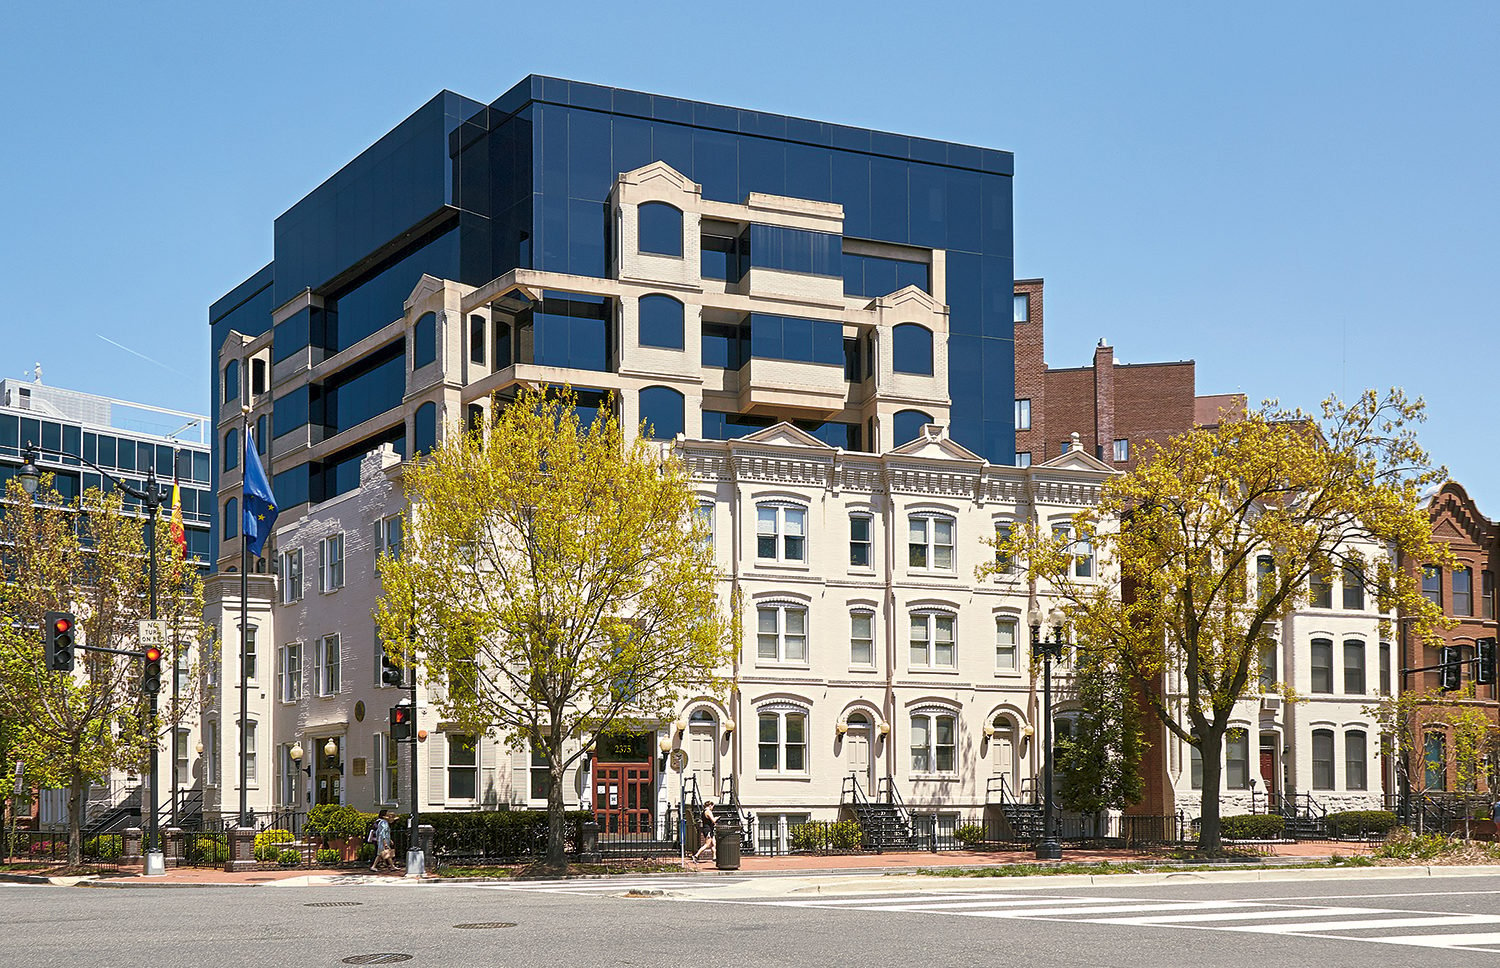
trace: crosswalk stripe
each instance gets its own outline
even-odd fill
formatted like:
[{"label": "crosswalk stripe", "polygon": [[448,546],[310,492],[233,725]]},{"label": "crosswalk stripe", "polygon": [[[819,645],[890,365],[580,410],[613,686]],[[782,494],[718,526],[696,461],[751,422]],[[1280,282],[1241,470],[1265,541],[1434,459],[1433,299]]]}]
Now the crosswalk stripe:
[{"label": "crosswalk stripe", "polygon": [[1262,909],[1221,912],[1154,915],[1089,919],[1094,923],[1132,925],[1140,926],[1157,925],[1169,926],[1180,923],[1221,922],[1236,920],[1329,917],[1346,917],[1353,914],[1398,913],[1387,909],[1361,908],[1315,908],[1302,907],[1285,909]]},{"label": "crosswalk stripe", "polygon": [[[1066,918],[1070,916],[1085,916],[1099,913],[1100,909],[1075,906],[1065,907],[964,911],[953,911],[955,915],[1000,918]],[[1104,912],[1109,914],[1156,911],[1184,911],[1222,909],[1240,906],[1243,902],[1223,900],[1219,901],[1182,902],[1150,904],[1129,904],[1113,907]]]},{"label": "crosswalk stripe", "polygon": [[[1033,913],[1030,909],[1058,908],[1060,904],[1081,907],[1080,913],[1093,913],[1097,911],[1118,910],[1122,900],[1117,898],[1040,898],[995,900],[970,898],[965,900],[932,904],[920,903],[880,906],[880,910],[919,912],[925,911],[962,913],[961,908],[976,908],[1009,909],[1019,916]],[[1190,904],[1206,902],[1173,902],[1173,904]]]},{"label": "crosswalk stripe", "polygon": [[814,907],[856,906],[864,909],[876,910],[892,904],[916,904],[928,902],[965,900],[977,903],[1038,903],[1034,898],[1017,901],[1004,901],[1010,895],[991,895],[988,900],[969,893],[948,894],[920,894],[905,896],[855,897],[803,899],[767,902],[775,906]]},{"label": "crosswalk stripe", "polygon": [[1500,917],[1476,915],[1439,915],[1435,916],[1354,919],[1342,921],[1262,925],[1242,925],[1225,928],[1238,932],[1261,933],[1323,933],[1333,931],[1344,931],[1382,929],[1393,927],[1476,925],[1500,923]]},{"label": "crosswalk stripe", "polygon": [[1466,948],[1476,950],[1497,950],[1500,946],[1500,932],[1479,934],[1418,935],[1379,937],[1365,937],[1358,940],[1380,943],[1449,948]]}]

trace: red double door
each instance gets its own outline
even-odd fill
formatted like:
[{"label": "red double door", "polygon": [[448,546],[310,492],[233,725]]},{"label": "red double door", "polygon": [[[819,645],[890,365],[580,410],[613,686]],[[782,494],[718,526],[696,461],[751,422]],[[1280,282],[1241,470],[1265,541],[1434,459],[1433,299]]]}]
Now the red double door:
[{"label": "red double door", "polygon": [[652,762],[636,763],[596,762],[593,768],[593,785],[596,818],[602,834],[650,834],[654,831],[653,815],[654,793],[654,766]]}]

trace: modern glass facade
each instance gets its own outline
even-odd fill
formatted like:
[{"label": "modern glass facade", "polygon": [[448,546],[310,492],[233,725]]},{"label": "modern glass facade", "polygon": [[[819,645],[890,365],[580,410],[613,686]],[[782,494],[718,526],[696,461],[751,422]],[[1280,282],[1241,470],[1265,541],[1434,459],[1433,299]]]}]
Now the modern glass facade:
[{"label": "modern glass facade", "polygon": [[[516,267],[608,278],[613,231],[607,199],[619,175],[661,160],[701,186],[704,199],[741,205],[752,192],[840,204],[843,234],[755,224],[722,236],[705,223],[700,249],[705,276],[733,281],[755,269],[843,280],[846,295],[875,298],[909,285],[940,294],[949,309],[948,378],[952,437],[998,464],[1013,458],[1012,159],[1010,153],[531,75],[488,105],[445,91],[431,100],[276,220],[274,261],[217,302],[210,311],[216,365],[229,329],[253,337],[268,330],[274,310],[307,291],[313,303],[277,323],[271,356],[278,364],[311,347],[313,365],[403,317],[403,303],[423,273],[477,287]],[[506,334],[494,333],[494,359],[601,371],[616,365],[610,321],[620,308],[599,296],[549,291]],[[321,421],[329,434],[401,406],[403,388],[379,361],[350,360],[359,373],[321,373],[299,399],[276,398],[275,435]],[[844,365],[846,352],[837,327],[757,314],[736,327],[704,322],[703,363],[733,369],[754,355]],[[315,468],[274,468],[283,507],[294,497],[335,492],[351,477],[327,457]],[[641,251],[681,254],[683,214],[667,205],[641,206]],[[658,305],[650,319],[660,344],[676,344],[676,328],[661,321]],[[862,428],[842,424],[819,431],[847,446]],[[942,250],[942,280],[935,280],[932,250]],[[376,437],[349,445],[370,449]],[[215,392],[215,427],[222,402]]]}]

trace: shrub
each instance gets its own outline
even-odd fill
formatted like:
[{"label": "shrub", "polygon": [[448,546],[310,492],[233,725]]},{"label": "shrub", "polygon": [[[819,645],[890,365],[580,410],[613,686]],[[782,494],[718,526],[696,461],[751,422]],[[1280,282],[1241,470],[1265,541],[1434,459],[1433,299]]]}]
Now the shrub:
[{"label": "shrub", "polygon": [[305,828],[308,833],[326,837],[363,837],[369,825],[375,818],[374,814],[365,813],[351,806],[330,804],[319,804],[310,810]]},{"label": "shrub", "polygon": [[290,831],[278,828],[273,828],[262,831],[256,835],[254,842],[254,858],[259,861],[273,861],[278,860],[281,849],[280,845],[293,842],[295,838]]},{"label": "shrub", "polygon": [[293,867],[298,865],[301,861],[301,855],[296,849],[280,849],[275,858],[277,862],[284,867]]},{"label": "shrub", "polygon": [[1373,856],[1390,859],[1431,859],[1447,853],[1459,850],[1462,844],[1441,834],[1414,835],[1408,828],[1397,828],[1390,834],[1385,842],[1372,851]]},{"label": "shrub", "polygon": [[1221,834],[1225,839],[1238,840],[1274,840],[1283,838],[1285,830],[1285,819],[1279,815],[1271,814],[1242,814],[1221,817]]},{"label": "shrub", "polygon": [[955,831],[954,835],[957,840],[967,848],[972,848],[986,839],[984,829],[981,825],[971,823],[959,826]]},{"label": "shrub", "polygon": [[334,849],[318,849],[315,854],[315,860],[319,866],[328,867],[337,866],[341,861],[341,852]]},{"label": "shrub", "polygon": [[856,820],[846,820],[832,823],[814,822],[794,825],[789,828],[789,840],[793,850],[808,851],[851,850],[859,847],[862,840],[862,831]]},{"label": "shrub", "polygon": [[377,851],[375,844],[365,843],[360,846],[358,856],[359,863],[365,866],[373,864]]},{"label": "shrub", "polygon": [[[545,852],[548,836],[548,817],[546,811],[484,811],[468,813],[424,813],[418,815],[418,823],[434,827],[434,852],[439,856],[480,857],[488,859],[514,859],[538,856]],[[591,811],[568,811],[564,818],[565,847],[574,852],[578,850],[581,823],[594,817]],[[399,832],[407,826],[408,818],[403,814],[392,820],[392,829]]]},{"label": "shrub", "polygon": [[191,864],[217,864],[226,862],[229,858],[229,847],[223,835],[196,836],[188,840],[187,847],[187,861]]},{"label": "shrub", "polygon": [[1329,836],[1353,836],[1362,834],[1377,835],[1385,835],[1396,827],[1397,819],[1393,812],[1382,810],[1354,810],[1329,814],[1326,819]]},{"label": "shrub", "polygon": [[123,835],[104,834],[90,838],[82,845],[82,853],[83,857],[107,861],[117,860],[123,852]]}]

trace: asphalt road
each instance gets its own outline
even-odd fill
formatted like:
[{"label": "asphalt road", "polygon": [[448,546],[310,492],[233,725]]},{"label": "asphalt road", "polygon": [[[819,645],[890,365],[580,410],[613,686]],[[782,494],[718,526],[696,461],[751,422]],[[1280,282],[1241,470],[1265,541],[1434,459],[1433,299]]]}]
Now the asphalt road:
[{"label": "asphalt road", "polygon": [[[1500,961],[1500,876],[1371,878],[1351,877],[1236,883],[1191,880],[1154,885],[1044,886],[1042,879],[687,877],[484,886],[387,884],[328,887],[144,888],[118,889],[0,885],[0,966],[114,968],[337,966],[363,955],[410,955],[362,962],[428,968],[642,966],[646,967],[1003,965],[1156,968],[1223,966],[1493,966]],[[621,896],[633,887],[665,893],[642,897]]]}]

